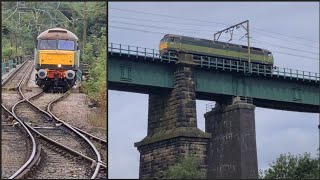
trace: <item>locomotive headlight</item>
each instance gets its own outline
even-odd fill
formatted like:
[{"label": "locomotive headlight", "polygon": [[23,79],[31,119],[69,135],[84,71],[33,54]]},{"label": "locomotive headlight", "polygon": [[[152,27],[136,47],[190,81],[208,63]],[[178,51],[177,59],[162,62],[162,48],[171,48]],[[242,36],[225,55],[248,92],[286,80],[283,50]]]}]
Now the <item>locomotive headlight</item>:
[{"label": "locomotive headlight", "polygon": [[40,69],[38,72],[38,77],[41,79],[43,79],[47,77],[47,73],[44,69]]},{"label": "locomotive headlight", "polygon": [[61,68],[61,64],[58,64],[58,68]]},{"label": "locomotive headlight", "polygon": [[65,72],[65,74],[66,78],[70,80],[73,79],[74,79],[75,75],[75,71],[69,70]]}]

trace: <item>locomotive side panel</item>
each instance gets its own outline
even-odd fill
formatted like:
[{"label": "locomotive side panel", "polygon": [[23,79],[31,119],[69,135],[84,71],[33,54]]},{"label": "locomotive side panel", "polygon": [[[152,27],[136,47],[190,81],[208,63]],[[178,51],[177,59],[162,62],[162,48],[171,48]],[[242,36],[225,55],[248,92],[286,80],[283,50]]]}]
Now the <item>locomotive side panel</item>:
[{"label": "locomotive side panel", "polygon": [[[240,61],[248,61],[247,47],[245,46],[235,44],[219,42],[215,41],[208,40],[195,38],[183,36],[170,35],[166,35],[160,42],[160,55],[168,51],[172,51],[177,52],[182,51],[188,53],[202,56],[206,56],[223,58],[235,60]],[[270,51],[261,49],[259,48],[251,47],[250,59],[252,63],[261,64],[265,64],[271,66],[273,65],[273,59],[272,55]]]}]

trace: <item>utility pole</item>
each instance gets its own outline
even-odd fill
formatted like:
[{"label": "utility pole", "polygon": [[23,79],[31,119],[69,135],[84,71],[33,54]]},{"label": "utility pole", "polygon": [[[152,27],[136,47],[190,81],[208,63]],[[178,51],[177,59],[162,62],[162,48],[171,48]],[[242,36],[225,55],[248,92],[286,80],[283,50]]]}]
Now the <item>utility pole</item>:
[{"label": "utility pole", "polygon": [[15,30],[15,43],[16,55],[18,54],[17,49],[18,49],[18,45],[17,42],[18,44],[17,40],[18,36],[17,38],[17,32]]},{"label": "utility pole", "polygon": [[84,53],[84,49],[86,44],[86,2],[84,2],[84,19],[83,34],[83,51]]},{"label": "utility pole", "polygon": [[75,17],[74,10],[72,10],[72,27],[74,33],[75,31]]},{"label": "utility pole", "polygon": [[12,53],[13,45],[13,34],[11,31],[10,35],[11,37],[10,50],[10,58],[9,59],[13,58],[12,57],[13,51]]},{"label": "utility pole", "polygon": [[246,32],[247,30],[247,35],[248,49],[248,62],[250,73],[251,71],[251,60],[250,53],[251,55],[250,50],[250,42],[249,37],[250,39],[249,32],[249,20],[247,20],[247,27]]},{"label": "utility pole", "polygon": [[[251,55],[250,48],[250,44],[249,27],[249,20],[245,20],[247,21],[244,21],[235,25],[229,27],[214,34],[214,41],[217,41],[220,37],[223,32],[227,33],[230,32],[231,37],[228,42],[230,42],[233,38],[233,34],[234,28],[238,29],[240,26],[244,28],[247,32],[244,36],[239,39],[241,39],[245,36],[247,35],[248,51],[248,62],[249,72],[251,72],[251,60],[250,53]],[[247,25],[246,27],[242,24],[246,24]],[[217,35],[217,39],[216,37]]]},{"label": "utility pole", "polygon": [[[19,21],[18,25],[19,29],[18,27],[19,31],[18,30],[19,38],[21,35],[21,14],[19,10],[19,19],[18,23]],[[20,46],[19,50],[20,48],[20,54],[21,52],[21,39],[20,37],[19,40],[19,48]]]}]

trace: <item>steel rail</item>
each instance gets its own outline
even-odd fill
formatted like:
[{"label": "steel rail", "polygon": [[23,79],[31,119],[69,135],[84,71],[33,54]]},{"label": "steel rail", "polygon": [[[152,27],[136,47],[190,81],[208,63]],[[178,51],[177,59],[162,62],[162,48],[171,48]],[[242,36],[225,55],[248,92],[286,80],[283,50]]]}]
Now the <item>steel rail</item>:
[{"label": "steel rail", "polygon": [[[75,129],[86,136],[90,137],[89,138],[94,140],[101,144],[106,145],[107,145],[107,141],[97,137],[78,128],[67,123],[62,120],[61,120],[51,112],[51,105],[61,100],[70,94],[71,93],[66,92],[65,94],[57,98],[52,100],[48,105],[47,108],[47,112],[51,114],[54,119],[59,122],[65,124],[67,124]],[[100,160],[101,161],[97,161],[100,162],[103,167],[106,168],[106,163],[105,163]]]},{"label": "steel rail", "polygon": [[[47,107],[47,110],[49,114],[50,112],[50,116],[54,118],[54,119],[70,129],[71,129],[84,139],[86,140],[89,145],[90,143],[90,145],[94,151],[96,155],[97,159],[97,164],[94,172],[91,178],[92,179],[96,178],[99,172],[100,168],[101,165],[103,167],[107,165],[101,161],[101,157],[99,152],[96,148],[95,146],[86,136],[79,132],[66,122],[62,121],[51,112],[50,109],[52,102],[53,102],[57,99],[55,99],[49,103]],[[71,91],[67,91],[64,95],[58,98],[59,99],[69,94],[70,92]]]},{"label": "steel rail", "polygon": [[[39,132],[34,128],[27,123],[24,123],[26,126],[39,136],[48,141],[49,141],[57,146],[73,153],[77,155],[82,157],[83,158],[92,162],[93,163],[97,162],[93,159],[68,147],[65,146],[58,142],[53,140]],[[41,92],[37,94],[32,96],[33,97],[27,98],[25,99],[20,101],[20,103],[25,102],[27,102],[29,98],[30,99],[34,98],[43,94],[43,92]],[[38,109],[38,110],[42,110],[36,106],[31,102],[30,102],[32,106]],[[41,111],[44,112],[50,117],[45,111]],[[105,167],[107,166],[103,164],[102,166],[106,166]]]},{"label": "steel rail", "polygon": [[[36,155],[36,149],[37,145],[35,141],[35,139],[32,134],[29,130],[25,125],[23,122],[13,111],[11,112],[2,104],[1,103],[2,108],[15,118],[22,126],[26,131],[32,142],[32,151],[30,156],[26,162],[12,175],[8,178],[11,179],[13,179],[25,172],[26,168],[33,162]],[[27,72],[23,77],[21,81],[18,84],[20,90],[20,88],[26,78],[28,74]],[[24,101],[24,99],[16,103],[13,107],[14,107],[19,103]],[[2,85],[6,83],[8,81],[4,81],[3,83],[2,81]],[[17,70],[16,73],[18,72]]]},{"label": "steel rail", "polygon": [[[94,140],[99,142],[103,144],[107,144],[107,141],[91,134],[87,132],[80,129],[79,128],[72,125],[69,125],[78,131],[86,135],[90,138],[94,139]],[[53,112],[50,111],[52,104],[56,103],[61,100],[65,98],[70,94],[68,93],[69,94],[64,94],[64,95],[53,100],[48,104],[47,108],[47,112],[48,112],[52,115],[54,115]],[[58,121],[63,122],[65,121],[58,119]]]},{"label": "steel rail", "polygon": [[[98,174],[101,165],[103,168],[104,164],[101,163],[101,158],[100,154],[96,148],[91,142],[89,139],[79,132],[72,127],[68,124],[64,122],[61,123],[72,131],[74,132],[88,143],[91,148],[94,152],[97,158],[96,163],[97,163],[96,168],[91,178],[91,179],[95,179]],[[26,98],[23,93],[20,87],[19,89],[20,94],[24,99],[24,101],[28,103],[41,112],[45,114],[52,119],[53,118],[55,118],[55,116],[53,116],[47,112],[38,107],[29,100],[30,98]],[[39,94],[38,94],[34,96],[39,96]],[[69,92],[68,90],[67,94]],[[14,111],[14,110],[15,109],[11,110]],[[33,127],[32,129],[34,130]],[[27,124],[26,122],[25,124]]]}]

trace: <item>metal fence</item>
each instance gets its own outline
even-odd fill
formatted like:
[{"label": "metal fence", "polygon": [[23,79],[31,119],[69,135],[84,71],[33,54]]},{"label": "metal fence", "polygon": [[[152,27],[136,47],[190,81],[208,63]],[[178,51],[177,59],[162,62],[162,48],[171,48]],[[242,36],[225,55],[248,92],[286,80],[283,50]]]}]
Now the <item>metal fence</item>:
[{"label": "metal fence", "polygon": [[12,69],[13,69],[15,63],[15,65],[17,64],[12,61],[14,60],[8,60],[8,61],[1,64],[1,71],[2,75],[6,73]]}]

